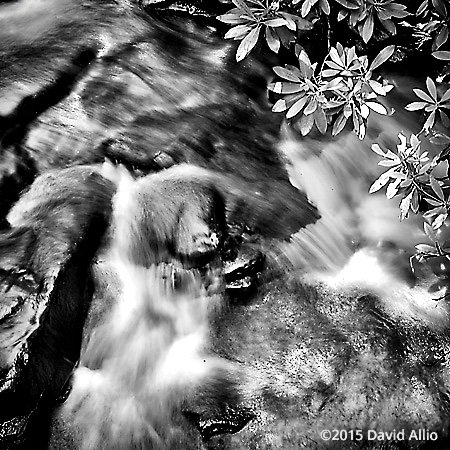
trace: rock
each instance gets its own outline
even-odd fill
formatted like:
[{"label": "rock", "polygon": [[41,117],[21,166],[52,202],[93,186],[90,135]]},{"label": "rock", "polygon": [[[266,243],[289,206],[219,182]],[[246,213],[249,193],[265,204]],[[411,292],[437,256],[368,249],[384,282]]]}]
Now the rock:
[{"label": "rock", "polygon": [[90,269],[90,263],[101,241],[107,225],[113,186],[100,176],[97,168],[77,167],[51,173],[38,178],[27,192],[15,206],[8,217],[13,228],[0,237],[2,252],[0,259],[2,306],[0,321],[0,403],[5,406],[0,410],[0,443],[7,448],[28,448],[31,439],[37,449],[47,438],[46,433],[51,410],[56,399],[71,373],[79,357],[81,334],[93,291]]}]

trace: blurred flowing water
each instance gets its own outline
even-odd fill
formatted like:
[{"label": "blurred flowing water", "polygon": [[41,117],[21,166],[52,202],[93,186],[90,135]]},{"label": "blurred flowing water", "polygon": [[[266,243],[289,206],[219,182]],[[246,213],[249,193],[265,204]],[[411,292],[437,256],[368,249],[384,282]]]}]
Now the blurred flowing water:
[{"label": "blurred flowing water", "polygon": [[[396,77],[389,80],[396,86],[397,97],[385,99],[386,106],[394,109],[395,113],[390,116],[382,116],[375,113],[370,114],[366,137],[362,141],[352,132],[343,133],[335,137],[301,138],[286,125],[282,125],[279,149],[287,157],[291,182],[300,190],[306,192],[309,201],[316,206],[320,214],[320,219],[295,233],[290,244],[284,248],[295,267],[308,272],[320,271],[334,273],[345,265],[354,253],[364,248],[376,248],[380,259],[389,260],[395,252],[404,252],[406,262],[413,253],[415,244],[428,241],[423,232],[423,218],[412,213],[401,223],[399,219],[399,207],[400,197],[386,198],[384,189],[369,195],[369,187],[385,169],[377,165],[381,158],[371,151],[371,144],[378,143],[383,148],[396,150],[399,132],[408,136],[421,130],[416,117],[405,112],[404,107],[411,95],[414,80]],[[437,150],[430,148],[431,154]]]}]

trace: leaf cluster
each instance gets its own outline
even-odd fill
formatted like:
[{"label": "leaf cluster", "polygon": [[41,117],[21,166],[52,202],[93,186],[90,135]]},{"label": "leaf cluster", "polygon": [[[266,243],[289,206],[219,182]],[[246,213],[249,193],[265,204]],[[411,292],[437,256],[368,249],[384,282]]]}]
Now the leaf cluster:
[{"label": "leaf cluster", "polygon": [[416,15],[426,20],[419,28],[421,35],[421,45],[428,40],[432,39],[432,55],[438,59],[446,60],[450,60],[450,51],[441,50],[442,48],[447,42],[449,37],[450,17],[450,8],[448,9],[444,0],[424,0],[417,10]]},{"label": "leaf cluster", "polygon": [[266,42],[270,49],[276,53],[279,51],[281,44],[287,47],[296,39],[296,33],[301,30],[310,30],[314,27],[311,22],[298,16],[280,10],[279,2],[268,0],[247,0],[249,4],[242,0],[232,0],[237,7],[216,18],[220,21],[234,26],[225,34],[225,39],[241,40],[236,53],[237,62],[243,60],[251,51],[255,46],[262,30],[263,30]]},{"label": "leaf cluster", "polygon": [[298,67],[290,65],[273,67],[274,72],[284,81],[279,81],[269,84],[268,88],[282,97],[273,105],[272,112],[286,112],[286,118],[290,120],[297,118],[296,125],[302,135],[308,134],[315,124],[320,133],[325,134],[328,126],[332,126],[332,135],[336,135],[343,130],[347,122],[351,117],[353,124],[353,129],[362,140],[366,133],[368,116],[371,110],[381,114],[389,114],[384,105],[376,101],[377,97],[384,96],[392,89],[392,85],[384,84],[372,79],[373,71],[389,58],[395,50],[393,46],[386,47],[376,57],[370,65],[367,56],[357,56],[355,47],[347,48],[338,43],[335,47],[331,47],[329,52],[325,59],[321,70],[317,71],[317,63],[312,63],[304,50],[298,47]]},{"label": "leaf cluster", "polygon": [[450,119],[444,109],[450,109],[450,88],[439,99],[437,88],[435,82],[428,76],[426,83],[428,93],[418,88],[413,89],[414,93],[423,101],[413,102],[404,107],[409,111],[423,110],[429,114],[423,126],[423,131],[428,132],[435,124],[437,114],[438,114],[442,123],[446,128],[450,128]]},{"label": "leaf cluster", "polygon": [[339,12],[337,17],[338,21],[346,19],[350,27],[356,29],[366,44],[373,35],[375,26],[378,22],[389,34],[395,35],[397,31],[395,23],[393,19],[402,19],[409,15],[404,4],[397,3],[392,0],[335,0],[340,4],[342,8]]}]

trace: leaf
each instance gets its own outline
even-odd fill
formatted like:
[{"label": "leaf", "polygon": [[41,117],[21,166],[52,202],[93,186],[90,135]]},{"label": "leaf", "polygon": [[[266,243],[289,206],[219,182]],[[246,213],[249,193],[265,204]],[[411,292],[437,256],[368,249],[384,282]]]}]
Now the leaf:
[{"label": "leaf", "polygon": [[437,236],[435,230],[426,222],[424,222],[424,231],[426,235],[432,242],[436,242],[437,240]]},{"label": "leaf", "polygon": [[446,211],[446,209],[444,207],[440,206],[435,208],[434,208],[431,210],[430,210],[423,214],[423,217],[427,219],[439,214],[447,212]]},{"label": "leaf", "polygon": [[341,59],[339,54],[336,48],[332,47],[331,48],[329,52],[329,55],[334,62],[339,68],[343,68],[344,64],[344,63]]},{"label": "leaf", "polygon": [[302,135],[302,136],[306,136],[311,130],[314,123],[314,117],[313,115],[310,115],[306,116],[302,116],[299,126],[300,126],[300,131]]},{"label": "leaf", "polygon": [[374,92],[379,95],[385,96],[386,95],[386,91],[382,84],[374,80],[368,80],[369,85]]},{"label": "leaf", "polygon": [[298,83],[302,81],[300,72],[298,69],[295,71],[291,69],[278,66],[274,67],[273,66],[273,71],[280,77],[295,83]]},{"label": "leaf", "polygon": [[309,102],[304,111],[303,112],[304,115],[308,115],[311,114],[316,111],[318,105],[317,102],[316,98],[312,97],[311,97]]},{"label": "leaf", "polygon": [[369,189],[369,193],[373,193],[378,191],[389,182],[390,178],[388,172],[385,172],[376,179],[372,184]]},{"label": "leaf", "polygon": [[339,22],[346,18],[348,16],[349,12],[344,10],[340,10],[342,11],[339,11],[337,18],[338,23]]},{"label": "leaf", "polygon": [[391,3],[390,2],[388,11],[389,11],[391,17],[398,18],[402,18],[406,17],[411,14],[406,11],[406,6],[401,4],[395,3]]},{"label": "leaf", "polygon": [[414,189],[411,203],[410,207],[413,212],[417,214],[419,209],[419,193],[418,189]]},{"label": "leaf", "polygon": [[387,115],[388,113],[388,111],[385,106],[377,102],[366,102],[365,104],[371,109],[379,114],[383,115]]},{"label": "leaf", "polygon": [[217,16],[217,20],[229,24],[235,24],[244,23],[247,21],[246,20],[241,18],[241,14],[224,14],[226,15]]},{"label": "leaf", "polygon": [[302,3],[301,13],[302,17],[305,17],[309,12],[311,8],[317,1],[318,0],[305,0],[303,4]]},{"label": "leaf", "polygon": [[436,86],[432,79],[429,77],[427,77],[426,84],[429,92],[434,101],[437,101],[437,91]]},{"label": "leaf", "polygon": [[395,181],[391,182],[388,186],[386,191],[386,195],[387,199],[392,199],[396,194],[397,196],[399,186],[402,180],[400,179],[395,179]]},{"label": "leaf", "polygon": [[314,121],[317,128],[321,134],[325,134],[325,133],[327,129],[327,123],[326,116],[324,110],[320,107],[318,107],[314,113]]},{"label": "leaf", "polygon": [[324,71],[323,69],[321,73],[322,77],[333,77],[339,74],[339,70],[331,69],[325,69]]},{"label": "leaf", "polygon": [[399,161],[387,160],[383,160],[379,162],[378,163],[379,166],[388,167],[394,167],[399,165]]},{"label": "leaf", "polygon": [[[431,142],[437,145],[446,145],[450,144],[450,137],[446,135],[441,133],[438,133],[431,138],[430,137],[430,142]],[[443,151],[439,157],[440,160],[444,159],[448,156],[449,152],[450,149],[447,149]],[[444,151],[447,154],[443,156]]]},{"label": "leaf", "polygon": [[407,218],[411,203],[412,199],[413,192],[409,194],[401,200],[399,207],[400,207],[400,219],[401,221]]},{"label": "leaf", "polygon": [[373,14],[369,14],[365,21],[363,26],[362,28],[362,32],[360,33],[365,43],[369,41],[372,36],[374,27],[374,21]]},{"label": "leaf", "polygon": [[301,92],[304,90],[303,85],[297,83],[289,82],[274,82],[276,83],[271,83],[268,85],[268,89],[276,93],[281,94],[289,94]]},{"label": "leaf", "polygon": [[367,119],[370,113],[370,110],[366,104],[362,104],[360,108],[361,116],[366,119]]},{"label": "leaf", "polygon": [[435,39],[434,42],[437,51],[437,49],[438,49],[447,42],[449,35],[449,31],[447,26],[443,26],[438,34]]},{"label": "leaf", "polygon": [[309,30],[313,29],[313,24],[309,21],[305,19],[295,15],[287,13],[288,12],[279,12],[279,15],[283,17],[288,21],[290,20],[294,22],[296,26],[296,29],[301,30]]},{"label": "leaf", "polygon": [[432,224],[432,228],[435,230],[439,229],[443,224],[447,218],[448,214],[446,213],[445,213],[437,216],[434,220]]},{"label": "leaf", "polygon": [[432,0],[433,5],[435,9],[441,16],[445,18],[447,14],[445,3],[439,0]]},{"label": "leaf", "polygon": [[440,102],[444,102],[450,100],[450,89],[448,89],[443,95],[441,99],[440,98]]},{"label": "leaf", "polygon": [[435,121],[435,111],[433,111],[428,117],[424,125],[423,124],[423,129],[425,130],[429,130],[434,125]]},{"label": "leaf", "polygon": [[277,35],[270,27],[267,27],[265,33],[266,41],[268,46],[274,53],[278,53],[280,46],[281,45]]},{"label": "leaf", "polygon": [[418,252],[423,253],[433,253],[436,251],[435,247],[427,244],[417,244],[415,247]]},{"label": "leaf", "polygon": [[420,15],[426,11],[428,7],[428,0],[424,0],[419,7],[416,13],[416,15]]},{"label": "leaf", "polygon": [[381,148],[379,144],[372,144],[371,149],[373,151],[377,154],[384,157],[385,155],[385,153]]},{"label": "leaf", "polygon": [[436,58],[442,60],[450,60],[450,51],[436,51],[431,54]]},{"label": "leaf", "polygon": [[450,128],[450,120],[448,116],[444,111],[440,110],[439,111],[439,112],[442,124],[447,128]]},{"label": "leaf", "polygon": [[348,119],[345,117],[343,113],[341,113],[336,119],[334,123],[332,131],[332,135],[335,136],[340,133],[343,129]]},{"label": "leaf", "polygon": [[288,109],[293,105],[306,94],[302,93],[298,93],[296,94],[286,95],[284,98],[280,99],[276,102],[272,108],[273,113],[274,112],[282,112]]},{"label": "leaf", "polygon": [[378,53],[379,54],[375,57],[370,66],[370,70],[373,70],[377,68],[381,65],[391,57],[395,49],[395,45],[391,45],[386,47]]},{"label": "leaf", "polygon": [[[244,59],[250,52],[254,47],[256,45],[261,27],[259,24],[256,28],[252,29],[250,33],[242,40],[237,50],[236,55],[236,59],[238,62]],[[238,1],[234,0],[232,1]]]},{"label": "leaf", "polygon": [[330,6],[328,0],[319,0],[320,7],[323,12],[327,15],[331,14],[330,13]]},{"label": "leaf", "polygon": [[289,119],[297,115],[303,108],[308,100],[308,96],[305,96],[300,99],[291,107],[286,115],[286,118]]},{"label": "leaf", "polygon": [[358,5],[355,4],[347,0],[336,0],[337,2],[343,6],[348,9],[354,9],[354,10],[358,9]]},{"label": "leaf", "polygon": [[420,89],[413,89],[414,92],[418,97],[427,102],[433,104],[434,102],[432,98],[422,90]]},{"label": "leaf", "polygon": [[251,27],[247,25],[239,25],[232,28],[225,34],[224,38],[227,39],[231,39],[231,38],[235,39],[239,39],[247,35],[251,29]]},{"label": "leaf", "polygon": [[390,34],[395,35],[396,33],[396,27],[393,21],[391,20],[382,20],[381,23],[383,26]]},{"label": "leaf", "polygon": [[445,201],[445,199],[443,191],[438,181],[431,175],[429,177],[431,187],[435,193],[438,197],[440,199],[444,201]]},{"label": "leaf", "polygon": [[405,106],[405,109],[409,111],[414,111],[422,109],[423,109],[430,104],[426,102],[413,102]]},{"label": "leaf", "polygon": [[283,18],[272,18],[274,19],[270,19],[263,22],[263,24],[269,27],[278,27],[283,26],[287,24],[286,20]]}]

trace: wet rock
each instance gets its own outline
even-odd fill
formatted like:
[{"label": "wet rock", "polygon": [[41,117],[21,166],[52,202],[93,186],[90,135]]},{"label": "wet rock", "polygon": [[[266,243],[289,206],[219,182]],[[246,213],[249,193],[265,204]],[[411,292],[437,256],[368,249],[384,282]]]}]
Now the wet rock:
[{"label": "wet rock", "polygon": [[81,334],[93,291],[90,269],[90,263],[100,243],[107,224],[113,187],[99,175],[96,168],[78,167],[50,173],[37,179],[30,189],[15,206],[8,217],[13,229],[0,235],[0,272],[2,307],[0,311],[0,414],[0,442],[4,448],[29,448],[31,439],[36,449],[45,444],[49,418],[52,407],[79,357]]}]

